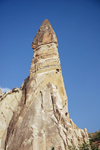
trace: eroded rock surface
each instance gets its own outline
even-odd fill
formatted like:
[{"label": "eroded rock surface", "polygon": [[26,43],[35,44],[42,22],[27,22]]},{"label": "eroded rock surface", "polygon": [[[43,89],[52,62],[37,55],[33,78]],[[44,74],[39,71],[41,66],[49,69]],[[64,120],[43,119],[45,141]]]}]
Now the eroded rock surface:
[{"label": "eroded rock surface", "polygon": [[7,130],[9,126],[9,124],[11,120],[12,119],[15,112],[17,112],[19,104],[21,103],[22,91],[20,89],[16,88],[14,88],[14,89],[10,91],[3,94],[2,95],[0,98],[0,150],[4,150],[7,133]]},{"label": "eroded rock surface", "polygon": [[0,94],[2,94],[1,88],[0,90]]},{"label": "eroded rock surface", "polygon": [[32,48],[34,49],[34,54],[33,59],[31,65],[29,77],[26,78],[20,89],[16,88],[8,92],[1,95],[0,100],[0,150],[50,150],[54,147],[57,150],[68,150],[70,146],[75,146],[78,150],[78,146],[84,142],[88,142],[88,134],[86,129],[83,130],[78,128],[69,117],[68,108],[68,102],[63,80],[61,69],[59,56],[57,47],[58,47],[57,39],[54,30],[53,30],[49,21],[45,20],[40,27],[36,35],[32,44]]},{"label": "eroded rock surface", "polygon": [[39,29],[32,43],[32,46],[30,46],[34,49],[36,49],[38,46],[51,43],[55,43],[58,47],[57,39],[56,35],[50,23],[47,19],[45,19]]}]

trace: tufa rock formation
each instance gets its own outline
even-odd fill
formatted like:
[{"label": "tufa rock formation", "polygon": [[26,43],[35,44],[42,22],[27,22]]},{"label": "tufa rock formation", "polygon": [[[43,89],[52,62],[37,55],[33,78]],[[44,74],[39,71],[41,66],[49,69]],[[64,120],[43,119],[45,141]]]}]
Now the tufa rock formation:
[{"label": "tufa rock formation", "polygon": [[57,150],[68,150],[70,146],[75,146],[78,150],[78,146],[84,142],[88,142],[88,134],[86,129],[83,130],[78,128],[69,117],[68,110],[68,102],[66,92],[64,86],[61,69],[58,51],[57,46],[58,48],[57,38],[55,33],[49,21],[48,20],[44,20],[37,33],[34,39],[31,47],[34,49],[34,54],[33,59],[31,65],[29,77],[25,79],[23,84],[22,84],[20,90],[19,88],[15,88],[8,92],[0,95],[0,150],[52,150],[53,146]]}]

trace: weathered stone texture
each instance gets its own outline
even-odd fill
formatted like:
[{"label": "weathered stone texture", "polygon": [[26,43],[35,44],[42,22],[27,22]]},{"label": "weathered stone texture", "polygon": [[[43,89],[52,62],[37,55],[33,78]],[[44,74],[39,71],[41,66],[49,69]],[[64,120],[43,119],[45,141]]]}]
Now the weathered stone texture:
[{"label": "weathered stone texture", "polygon": [[56,35],[50,23],[47,19],[45,19],[39,29],[32,43],[32,46],[30,46],[34,49],[36,49],[38,46],[51,43],[56,43],[57,47],[58,46],[57,39]]},{"label": "weathered stone texture", "polygon": [[40,27],[38,32],[32,44],[32,48],[34,48],[34,54],[33,59],[31,65],[29,77],[26,78],[20,89],[16,88],[6,93],[0,95],[0,150],[51,150],[54,146],[56,150],[68,150],[70,146],[75,146],[78,150],[78,146],[84,142],[88,142],[88,136],[86,128],[83,130],[78,128],[69,117],[68,110],[68,102],[63,80],[60,63],[58,51],[57,47],[58,45],[56,36],[54,30],[53,30],[49,21],[45,20]]},{"label": "weathered stone texture", "polygon": [[0,90],[0,94],[2,94],[1,88]]},{"label": "weathered stone texture", "polygon": [[0,98],[0,144],[1,142],[0,146],[0,150],[2,150],[4,148],[6,136],[7,134],[7,129],[9,126],[9,124],[12,118],[15,111],[17,111],[18,107],[19,104],[22,96],[22,91],[20,89],[16,88],[12,90],[3,94],[2,95]]},{"label": "weathered stone texture", "polygon": [[30,80],[33,76],[37,82],[41,82],[43,80],[42,84],[40,84],[42,85],[38,87],[41,89],[42,88],[49,82],[53,83],[59,90],[59,92],[63,102],[63,106],[67,105],[66,106],[66,112],[68,112],[67,97],[66,92],[64,86],[62,75],[60,63],[58,52],[57,48],[55,43],[51,43],[51,44],[42,45],[38,47],[38,48],[34,50],[34,56],[31,64],[30,75]]},{"label": "weathered stone texture", "polygon": [[[79,140],[83,142],[86,138],[87,140],[87,134],[84,130],[76,128],[72,128],[72,125],[68,122],[66,121],[66,117],[64,111],[63,113],[62,101],[60,97],[58,89],[53,84],[49,83],[39,92],[39,93],[36,99],[34,101],[34,97],[31,104],[26,110],[23,117],[20,115],[15,126],[14,125],[12,129],[8,136],[10,137],[6,140],[6,149],[9,150],[28,150],[26,149],[33,150],[51,150],[54,146],[56,150],[60,149],[63,150],[67,150],[69,145],[74,146],[78,149],[78,146]],[[14,117],[13,120],[14,122]]]}]

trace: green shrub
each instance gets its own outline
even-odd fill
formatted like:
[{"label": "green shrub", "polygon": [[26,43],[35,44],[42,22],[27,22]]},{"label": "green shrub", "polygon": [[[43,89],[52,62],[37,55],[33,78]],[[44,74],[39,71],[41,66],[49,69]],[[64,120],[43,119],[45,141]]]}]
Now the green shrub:
[{"label": "green shrub", "polygon": [[[89,144],[85,142],[79,147],[79,150],[99,150],[97,145],[93,144],[91,140],[90,139],[90,143]],[[69,150],[78,150],[73,146],[69,146]],[[100,135],[100,134],[96,136],[97,137],[99,137]],[[51,149],[54,150],[54,147]]]},{"label": "green shrub", "polygon": [[[92,143],[88,144],[85,142],[79,147],[79,150],[91,150],[89,149],[94,150],[99,150],[98,147],[99,146],[97,146],[91,142]],[[69,149],[72,150],[78,150],[74,147],[72,146],[69,146]]]},{"label": "green shrub", "polygon": [[95,136],[90,139],[91,142],[100,141],[100,132],[97,132]]},{"label": "green shrub", "polygon": [[73,146],[69,146],[69,149],[72,150],[78,150]]},{"label": "green shrub", "polygon": [[89,150],[90,148],[90,144],[88,144],[85,142],[78,148],[81,150]]},{"label": "green shrub", "polygon": [[97,145],[96,145],[92,143],[91,148],[91,150],[99,150]]}]

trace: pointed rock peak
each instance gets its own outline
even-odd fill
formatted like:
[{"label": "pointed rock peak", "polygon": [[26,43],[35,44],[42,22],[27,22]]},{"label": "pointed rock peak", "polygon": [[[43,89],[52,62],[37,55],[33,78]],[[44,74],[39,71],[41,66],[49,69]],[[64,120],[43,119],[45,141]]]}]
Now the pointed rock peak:
[{"label": "pointed rock peak", "polygon": [[31,47],[34,49],[36,49],[38,46],[47,44],[51,43],[55,43],[57,46],[58,48],[57,38],[55,33],[50,23],[47,19],[45,19],[39,29],[32,43]]},{"label": "pointed rock peak", "polygon": [[50,24],[49,20],[45,19],[42,24]]}]

